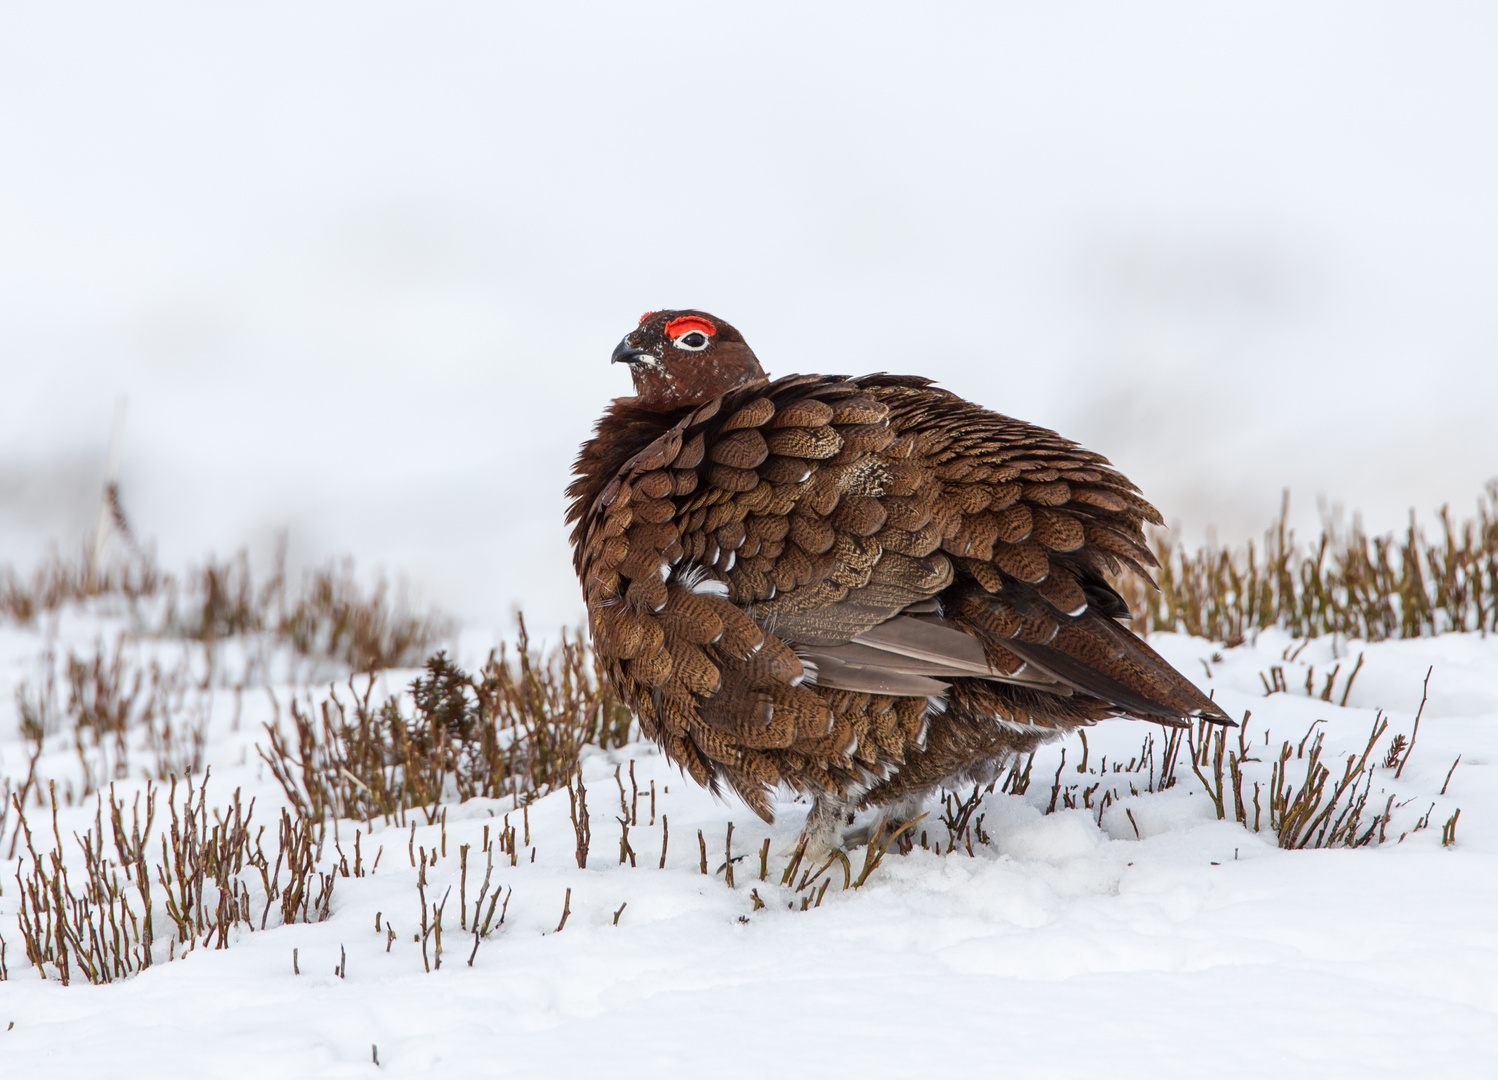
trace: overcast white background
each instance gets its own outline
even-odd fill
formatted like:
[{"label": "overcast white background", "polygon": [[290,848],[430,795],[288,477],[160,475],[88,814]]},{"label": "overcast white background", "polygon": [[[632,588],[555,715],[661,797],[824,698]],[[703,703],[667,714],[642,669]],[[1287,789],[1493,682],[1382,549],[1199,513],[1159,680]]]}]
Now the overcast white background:
[{"label": "overcast white background", "polygon": [[770,372],[919,372],[993,408],[1052,426],[1108,455],[1187,531],[1238,540],[1263,527],[1288,485],[1307,524],[1320,494],[1362,510],[1376,528],[1449,499],[1464,511],[1498,466],[1498,9],[1481,4],[611,5],[427,4],[81,5],[0,3],[0,561],[28,567],[54,540],[72,549],[91,521],[116,397],[128,395],[122,478],[126,509],[169,567],[247,544],[263,555],[283,529],[300,564],[341,552],[410,578],[423,596],[480,625],[501,626],[516,602],[551,626],[581,613],[561,519],[570,460],[605,401],[629,388],[608,352],[646,308],[703,306],[740,327]]}]

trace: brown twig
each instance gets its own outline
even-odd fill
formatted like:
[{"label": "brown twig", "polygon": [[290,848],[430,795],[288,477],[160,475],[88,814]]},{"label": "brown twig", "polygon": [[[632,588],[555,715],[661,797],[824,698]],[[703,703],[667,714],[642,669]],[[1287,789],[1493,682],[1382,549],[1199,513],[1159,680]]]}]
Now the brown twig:
[{"label": "brown twig", "polygon": [[1414,721],[1409,744],[1395,774],[1395,780],[1399,779],[1413,749],[1418,732],[1419,723],[1428,698],[1428,685],[1433,669],[1433,665],[1428,668],[1422,687],[1422,699]]}]

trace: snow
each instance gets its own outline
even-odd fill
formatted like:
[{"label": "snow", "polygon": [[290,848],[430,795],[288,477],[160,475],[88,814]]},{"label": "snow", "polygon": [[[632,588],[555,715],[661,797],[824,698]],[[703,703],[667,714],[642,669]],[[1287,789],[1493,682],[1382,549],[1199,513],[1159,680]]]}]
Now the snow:
[{"label": "snow", "polygon": [[[495,879],[510,895],[504,926],[482,942],[469,966],[473,935],[454,928],[461,844],[471,845],[467,899],[472,906],[484,830],[522,821],[509,802],[480,800],[448,807],[447,824],[379,827],[361,840],[365,863],[383,849],[374,875],[338,879],[328,921],[239,934],[225,951],[200,951],[103,988],[41,980],[25,960],[15,922],[17,888],[8,870],[0,905],[11,979],[0,984],[0,1056],[7,1074],[277,1077],[378,1075],[525,1076],[761,1076],[780,1071],[886,1076],[1016,1073],[1051,1076],[1488,1076],[1498,1045],[1498,933],[1490,919],[1498,888],[1498,686],[1480,677],[1498,661],[1498,641],[1461,635],[1372,646],[1319,639],[1298,654],[1317,665],[1362,650],[1367,658],[1344,708],[1293,692],[1265,696],[1258,675],[1297,645],[1268,632],[1238,649],[1162,634],[1151,643],[1185,671],[1207,659],[1215,674],[1200,681],[1236,717],[1251,709],[1250,737],[1297,740],[1319,718],[1335,754],[1359,751],[1381,704],[1396,731],[1409,731],[1427,665],[1435,667],[1416,745],[1401,781],[1380,767],[1374,786],[1413,801],[1394,816],[1401,832],[1433,803],[1432,827],[1378,848],[1290,851],[1215,814],[1186,765],[1177,788],[1121,798],[1101,815],[1085,808],[1044,814],[1061,747],[1042,753],[1026,796],[987,795],[974,852],[889,854],[860,889],[843,891],[838,869],[820,907],[798,911],[803,896],[779,885],[805,807],[786,802],[773,829],[735,802],[715,801],[642,743],[584,758],[594,835],[587,869],[577,869],[565,791],[530,807],[531,846],[496,860]],[[231,730],[231,695],[217,694],[208,749],[211,806],[239,787],[265,822],[285,800],[253,749],[270,700],[246,692],[238,731]],[[452,886],[441,969],[428,973],[413,935],[421,915],[407,844],[438,851],[447,850],[429,870],[428,899]],[[642,795],[630,837],[639,865],[619,866],[615,768],[633,761],[641,789],[655,781],[658,813],[670,817],[666,870],[657,869],[662,832]],[[33,675],[45,633],[8,627],[0,638],[0,692]],[[1125,761],[1156,728],[1117,720],[1089,732],[1088,761]],[[110,637],[111,623],[74,614],[58,624],[60,646]],[[699,873],[698,829],[717,869],[732,820],[736,884]],[[14,780],[26,764],[14,730],[0,728],[0,769]],[[62,835],[91,826],[92,806],[59,813]],[[68,749],[56,744],[41,764],[53,776],[72,768]],[[1439,824],[1461,806],[1456,844],[1442,848]],[[1065,782],[1076,782],[1081,745],[1068,741]],[[758,849],[769,838],[769,881],[759,881]],[[347,854],[355,823],[341,822],[338,837]],[[936,803],[922,827],[942,834]],[[1447,796],[1437,794],[1458,752]],[[557,931],[568,888],[571,915]]]}]

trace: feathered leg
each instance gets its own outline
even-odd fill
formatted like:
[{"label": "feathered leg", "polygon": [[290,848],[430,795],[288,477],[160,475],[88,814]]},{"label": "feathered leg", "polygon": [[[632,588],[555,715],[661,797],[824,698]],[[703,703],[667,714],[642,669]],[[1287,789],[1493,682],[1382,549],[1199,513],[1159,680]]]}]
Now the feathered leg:
[{"label": "feathered leg", "polygon": [[812,807],[808,814],[802,835],[806,858],[819,862],[827,859],[840,844],[841,832],[855,808],[855,804],[849,800],[829,793],[820,792],[815,795]]},{"label": "feathered leg", "polygon": [[844,831],[841,836],[844,848],[853,848],[869,844],[882,825],[884,837],[890,836],[907,823],[921,814],[924,805],[925,793],[909,796],[884,808],[882,815],[863,825]]}]

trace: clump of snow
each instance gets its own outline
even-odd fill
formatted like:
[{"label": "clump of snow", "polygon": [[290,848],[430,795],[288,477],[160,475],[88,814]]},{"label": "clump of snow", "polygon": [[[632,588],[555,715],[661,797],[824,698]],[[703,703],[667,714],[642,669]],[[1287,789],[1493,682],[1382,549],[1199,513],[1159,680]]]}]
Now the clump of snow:
[{"label": "clump of snow", "polygon": [[999,834],[996,842],[999,851],[1019,859],[1044,861],[1060,865],[1075,859],[1092,855],[1107,839],[1085,810],[1064,810],[1049,816],[1041,817],[1024,824],[1016,824]]}]

